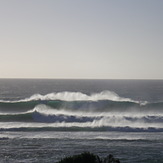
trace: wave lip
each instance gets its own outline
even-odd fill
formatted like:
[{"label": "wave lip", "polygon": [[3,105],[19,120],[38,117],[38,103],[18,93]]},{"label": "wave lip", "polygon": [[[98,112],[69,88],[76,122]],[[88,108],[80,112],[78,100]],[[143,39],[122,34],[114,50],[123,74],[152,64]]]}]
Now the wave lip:
[{"label": "wave lip", "polygon": [[97,101],[102,100],[119,101],[126,101],[139,103],[139,101],[136,101],[129,98],[121,97],[117,94],[114,92],[107,90],[106,90],[99,93],[93,93],[90,95],[85,94],[81,92],[70,92],[64,91],[66,92],[58,92],[50,93],[45,95],[37,94],[32,95],[31,97],[16,101],[8,101],[0,100],[0,102],[14,102],[12,103],[19,102],[37,101],[39,100],[44,101],[49,100],[53,100],[70,101]]}]

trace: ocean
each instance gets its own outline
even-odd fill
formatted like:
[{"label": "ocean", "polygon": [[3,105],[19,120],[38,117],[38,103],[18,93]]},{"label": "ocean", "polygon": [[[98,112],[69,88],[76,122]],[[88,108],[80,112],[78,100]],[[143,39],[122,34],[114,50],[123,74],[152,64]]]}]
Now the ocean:
[{"label": "ocean", "polygon": [[163,80],[104,80],[46,79],[0,79],[0,163],[51,163],[56,162],[67,156],[78,154],[88,151],[98,155],[103,158],[110,154],[119,159],[123,163],[163,163]]}]

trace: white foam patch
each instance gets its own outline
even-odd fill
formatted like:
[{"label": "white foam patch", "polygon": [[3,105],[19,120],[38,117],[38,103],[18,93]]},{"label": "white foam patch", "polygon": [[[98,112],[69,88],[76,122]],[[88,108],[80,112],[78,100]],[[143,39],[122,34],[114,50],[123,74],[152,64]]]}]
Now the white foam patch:
[{"label": "white foam patch", "polygon": [[103,91],[99,93],[94,93],[90,95],[85,94],[80,92],[64,92],[52,93],[44,95],[38,94],[33,95],[29,98],[27,98],[23,100],[20,101],[24,101],[41,100],[55,100],[72,101],[92,101],[105,100],[118,101],[122,101],[137,102],[138,104],[138,101],[135,101],[129,98],[120,97],[119,95],[114,92],[110,91]]}]

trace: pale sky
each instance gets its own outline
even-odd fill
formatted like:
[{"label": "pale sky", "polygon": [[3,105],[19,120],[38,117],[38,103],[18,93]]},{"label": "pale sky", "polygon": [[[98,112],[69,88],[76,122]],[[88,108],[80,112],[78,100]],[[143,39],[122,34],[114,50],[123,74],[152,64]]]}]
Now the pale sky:
[{"label": "pale sky", "polygon": [[163,0],[0,0],[0,78],[62,78],[117,79],[163,79]]}]

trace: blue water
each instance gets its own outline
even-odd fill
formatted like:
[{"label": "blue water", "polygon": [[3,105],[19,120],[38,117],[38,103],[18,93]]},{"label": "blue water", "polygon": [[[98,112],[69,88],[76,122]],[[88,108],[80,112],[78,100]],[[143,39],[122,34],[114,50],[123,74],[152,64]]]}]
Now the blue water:
[{"label": "blue water", "polygon": [[0,79],[0,144],[1,148],[0,155],[0,162],[56,162],[66,156],[80,153],[84,151],[90,151],[102,157],[112,154],[123,162],[128,163],[163,162],[163,103],[163,80],[78,80],[28,79]]}]

